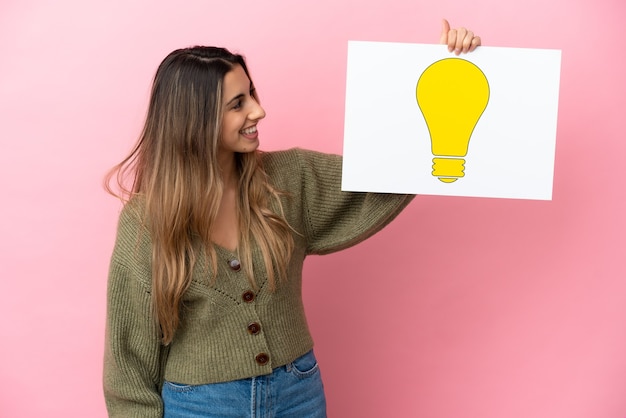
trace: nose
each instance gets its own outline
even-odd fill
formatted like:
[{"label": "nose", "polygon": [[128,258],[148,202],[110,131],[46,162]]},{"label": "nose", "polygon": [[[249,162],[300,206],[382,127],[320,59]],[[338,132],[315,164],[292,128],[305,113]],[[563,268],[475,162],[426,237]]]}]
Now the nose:
[{"label": "nose", "polygon": [[258,120],[263,119],[266,115],[266,114],[262,106],[254,99],[253,100],[253,105],[250,112],[248,116],[249,119],[254,120]]}]

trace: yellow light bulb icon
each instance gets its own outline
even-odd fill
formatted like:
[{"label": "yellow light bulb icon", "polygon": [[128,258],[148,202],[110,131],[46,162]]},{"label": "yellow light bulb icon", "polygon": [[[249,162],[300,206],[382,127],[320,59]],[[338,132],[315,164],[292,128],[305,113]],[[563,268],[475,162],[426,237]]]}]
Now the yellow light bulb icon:
[{"label": "yellow light bulb icon", "polygon": [[464,176],[465,161],[463,157],[467,155],[470,138],[489,101],[489,84],[483,72],[475,64],[460,58],[446,58],[432,64],[421,74],[416,87],[416,94],[417,102],[426,122],[431,139],[433,157],[433,168],[432,175],[439,178],[443,183],[451,183]]}]

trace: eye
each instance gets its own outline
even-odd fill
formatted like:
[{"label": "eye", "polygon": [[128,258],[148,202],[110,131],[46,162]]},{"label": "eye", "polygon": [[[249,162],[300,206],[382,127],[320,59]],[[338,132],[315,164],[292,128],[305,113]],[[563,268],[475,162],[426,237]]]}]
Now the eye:
[{"label": "eye", "polygon": [[232,107],[232,109],[237,110],[241,108],[242,107],[242,103],[241,99],[240,99],[236,101]]}]

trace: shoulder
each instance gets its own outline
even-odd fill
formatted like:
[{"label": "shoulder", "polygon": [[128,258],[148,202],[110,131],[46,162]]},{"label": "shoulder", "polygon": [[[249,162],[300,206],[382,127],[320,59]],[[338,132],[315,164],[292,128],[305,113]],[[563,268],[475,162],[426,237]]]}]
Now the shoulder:
[{"label": "shoulder", "polygon": [[146,205],[144,196],[137,195],[132,197],[129,201],[125,203],[120,213],[120,218],[119,216],[120,223],[126,223],[130,222],[132,223],[141,221],[145,216],[145,207]]},{"label": "shoulder", "polygon": [[129,235],[136,236],[138,232],[147,229],[145,211],[145,199],[141,196],[134,196],[127,202],[126,202],[119,215],[118,226],[118,239],[122,236]]},{"label": "shoulder", "polygon": [[325,153],[299,148],[293,148],[285,150],[268,152],[262,152],[261,157],[265,171],[271,177],[286,175],[292,175],[321,168],[328,166],[336,167],[341,165],[342,157],[338,155]]},{"label": "shoulder", "polygon": [[309,151],[298,148],[291,148],[291,149],[276,151],[261,151],[261,158],[264,168],[267,170],[275,169],[286,164],[297,164],[300,158],[302,153],[305,153]]},{"label": "shoulder", "polygon": [[144,258],[151,248],[149,231],[146,224],[145,209],[145,200],[140,196],[135,196],[128,201],[121,210],[118,223],[116,240],[113,254],[112,261],[128,266],[135,264],[138,256]]}]

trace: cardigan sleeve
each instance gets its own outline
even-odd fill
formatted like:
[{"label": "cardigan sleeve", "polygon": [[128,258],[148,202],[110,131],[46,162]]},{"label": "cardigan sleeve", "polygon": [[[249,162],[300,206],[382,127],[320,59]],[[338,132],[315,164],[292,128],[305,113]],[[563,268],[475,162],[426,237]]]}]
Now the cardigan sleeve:
[{"label": "cardigan sleeve", "polygon": [[[350,247],[366,239],[382,229],[398,215],[413,199],[414,195],[383,193],[347,192],[341,190],[342,162],[341,156],[299,149],[286,151],[280,165],[282,170],[293,170],[297,173],[299,183],[296,195],[300,201],[308,254],[326,254]],[[288,160],[295,160],[298,167],[289,167],[294,164]],[[284,157],[295,154],[295,159]]]},{"label": "cardigan sleeve", "polygon": [[161,343],[158,329],[152,315],[150,289],[150,248],[146,231],[142,232],[141,222],[126,206],[120,217],[117,239],[110,266],[107,294],[107,312],[103,379],[105,400],[109,416],[113,418],[150,417],[159,418],[163,416],[162,400],[159,393],[162,379],[162,367],[166,350]]}]

